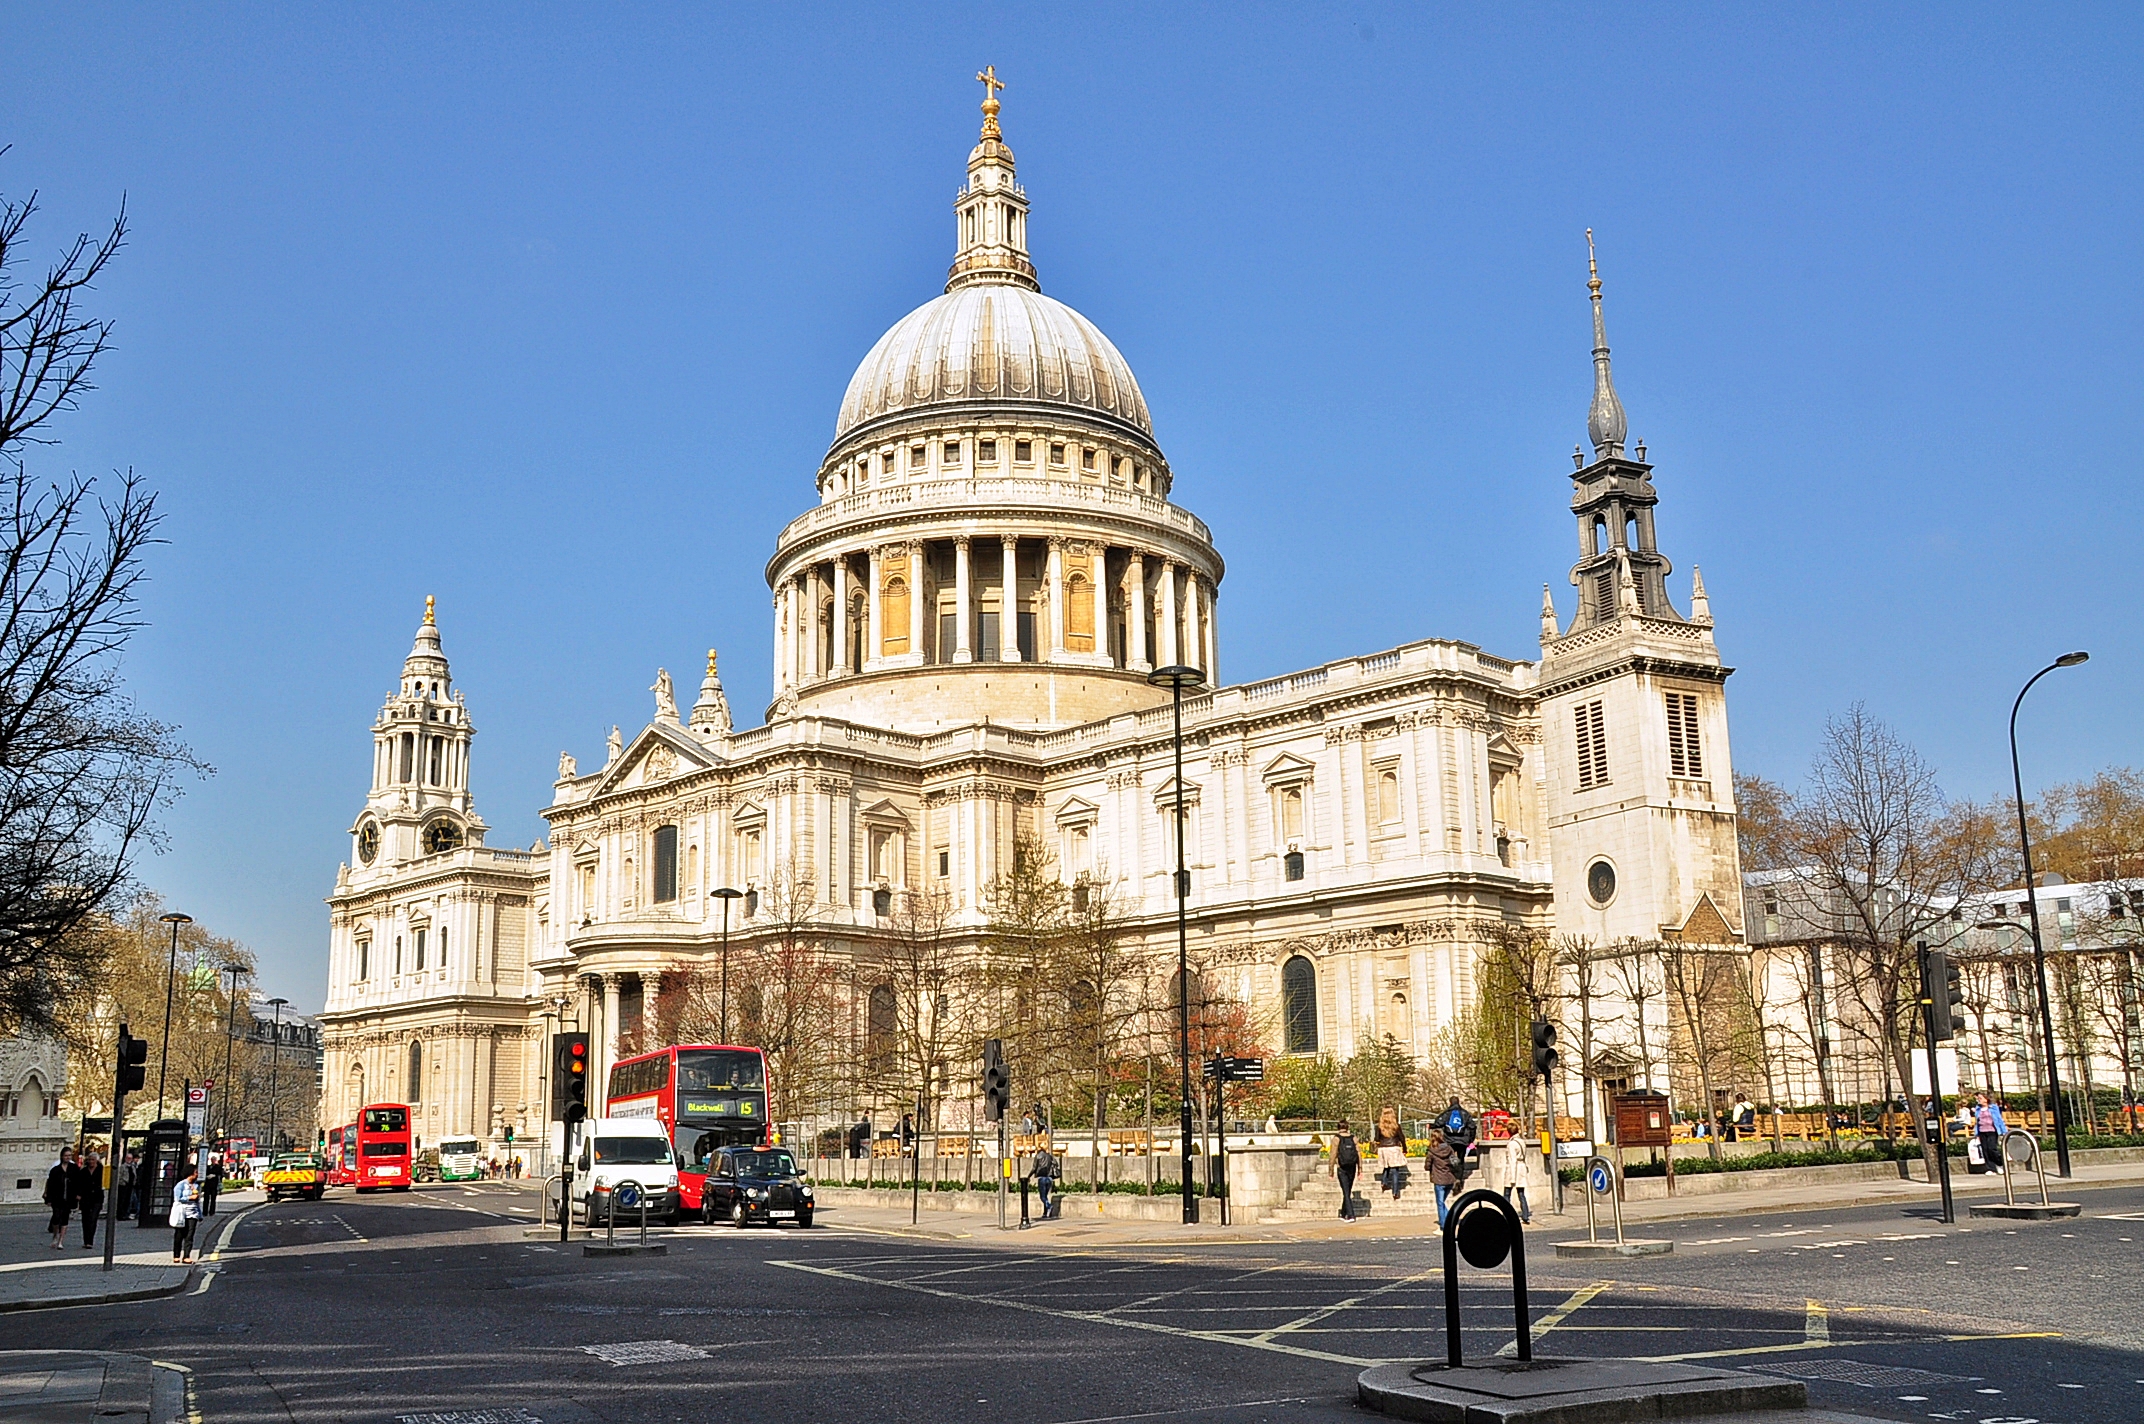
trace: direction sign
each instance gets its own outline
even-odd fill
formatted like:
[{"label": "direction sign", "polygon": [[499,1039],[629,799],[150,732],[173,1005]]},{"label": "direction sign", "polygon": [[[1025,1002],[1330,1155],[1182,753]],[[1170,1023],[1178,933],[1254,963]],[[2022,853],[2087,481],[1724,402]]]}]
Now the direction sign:
[{"label": "direction sign", "polygon": [[1591,1190],[1598,1194],[1606,1194],[1612,1189],[1613,1181],[1611,1171],[1606,1163],[1595,1161],[1590,1170],[1588,1179]]},{"label": "direction sign", "polygon": [[629,1211],[637,1209],[641,1205],[642,1190],[640,1184],[630,1179],[618,1184],[614,1192],[614,1202],[616,1207]]}]

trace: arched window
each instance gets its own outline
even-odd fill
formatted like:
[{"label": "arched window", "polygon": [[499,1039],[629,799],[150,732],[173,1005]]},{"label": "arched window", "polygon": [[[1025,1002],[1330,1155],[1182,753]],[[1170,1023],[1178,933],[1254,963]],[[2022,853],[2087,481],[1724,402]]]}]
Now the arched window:
[{"label": "arched window", "polygon": [[675,902],[678,898],[678,826],[666,825],[655,829],[653,840],[653,877],[652,900],[657,903]]},{"label": "arched window", "polygon": [[885,580],[882,588],[880,616],[883,655],[904,654],[910,650],[910,623],[909,586],[906,578],[896,575]]},{"label": "arched window", "polygon": [[893,1064],[898,1026],[896,1000],[892,986],[881,984],[870,990],[867,1006],[865,1051],[868,1064],[874,1072],[889,1071]]},{"label": "arched window", "polygon": [[1093,586],[1084,572],[1074,571],[1066,581],[1067,606],[1065,613],[1066,639],[1074,651],[1093,651],[1094,623]]},{"label": "arched window", "polygon": [[410,1104],[414,1105],[422,1102],[422,1079],[423,1057],[421,1042],[413,1040],[409,1045],[407,1099]]},{"label": "arched window", "polygon": [[1377,811],[1380,824],[1387,825],[1398,823],[1402,818],[1400,799],[1399,777],[1396,769],[1387,768],[1379,771],[1377,783]]},{"label": "arched window", "polygon": [[1315,1053],[1318,1047],[1318,1023],[1316,977],[1313,963],[1306,956],[1296,955],[1287,960],[1282,969],[1282,1005],[1285,1051],[1291,1053]]}]

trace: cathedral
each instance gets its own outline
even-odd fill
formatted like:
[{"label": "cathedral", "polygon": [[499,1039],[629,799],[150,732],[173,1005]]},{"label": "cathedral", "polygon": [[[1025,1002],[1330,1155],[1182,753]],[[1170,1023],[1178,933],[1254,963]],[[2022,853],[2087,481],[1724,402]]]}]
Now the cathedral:
[{"label": "cathedral", "polygon": [[[471,791],[473,718],[453,680],[430,599],[398,684],[375,719],[371,784],[331,897],[322,1125],[348,1122],[366,1101],[408,1101],[422,1139],[476,1134],[498,1153],[545,1137],[545,1042],[563,1024],[591,1029],[600,1072],[652,997],[657,977],[768,933],[787,886],[807,885],[829,952],[864,992],[906,897],[943,897],[956,935],[976,944],[988,924],[987,893],[1023,845],[1047,846],[1065,880],[1105,885],[1135,941],[1174,967],[1177,815],[1181,810],[1193,955],[1210,985],[1272,1026],[1272,1052],[1345,1056],[1386,1034],[1421,1052],[1470,999],[1480,945],[1509,926],[1610,940],[1741,942],[1741,895],[1722,665],[1701,576],[1672,591],[1644,444],[1626,450],[1626,420],[1612,381],[1598,269],[1589,280],[1595,383],[1587,436],[1568,473],[1577,548],[1569,619],[1543,587],[1538,655],[1521,659],[1434,637],[1243,685],[1220,680],[1222,558],[1206,525],[1181,501],[1132,367],[1092,321],[1046,294],[1028,251],[1029,207],[991,88],[954,208],[955,250],[944,292],[899,319],[864,357],[842,397],[811,505],[777,534],[767,566],[775,672],[763,726],[735,728],[713,652],[689,709],[660,672],[651,721],[629,738],[614,729],[601,767],[561,755],[545,839],[528,851],[489,848]],[[1181,780],[1170,690],[1149,680],[1155,668],[1189,665],[1203,682],[1183,695]]]}]

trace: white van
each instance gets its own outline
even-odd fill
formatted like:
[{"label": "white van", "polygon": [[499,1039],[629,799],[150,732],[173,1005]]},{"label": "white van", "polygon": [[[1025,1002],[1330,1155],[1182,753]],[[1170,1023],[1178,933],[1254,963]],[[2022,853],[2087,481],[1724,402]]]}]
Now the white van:
[{"label": "white van", "polygon": [[[645,1217],[651,1222],[677,1223],[679,1210],[678,1176],[672,1149],[660,1120],[652,1117],[588,1118],[578,1126],[572,1193],[577,1215],[590,1226],[612,1221],[617,1188],[628,1181],[636,1185],[645,1200]],[[637,1223],[643,1215],[639,1204],[615,1207],[615,1218],[619,1224]]]}]

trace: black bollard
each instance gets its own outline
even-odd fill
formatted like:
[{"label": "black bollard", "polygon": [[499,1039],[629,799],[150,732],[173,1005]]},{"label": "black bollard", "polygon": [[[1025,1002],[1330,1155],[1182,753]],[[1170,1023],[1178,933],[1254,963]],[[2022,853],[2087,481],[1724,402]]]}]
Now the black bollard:
[{"label": "black bollard", "polygon": [[1459,1258],[1480,1269],[1494,1269],[1509,1256],[1512,1261],[1517,1358],[1528,1363],[1532,1358],[1522,1227],[1517,1213],[1499,1192],[1476,1188],[1450,1204],[1442,1232],[1448,1354],[1448,1367],[1457,1368],[1462,1365],[1462,1350],[1458,1274]]},{"label": "black bollard", "polygon": [[1019,1227],[1023,1229],[1028,1228],[1031,1224],[1029,1212],[1029,1199],[1030,1175],[1021,1175],[1020,1180],[1020,1214]]}]

